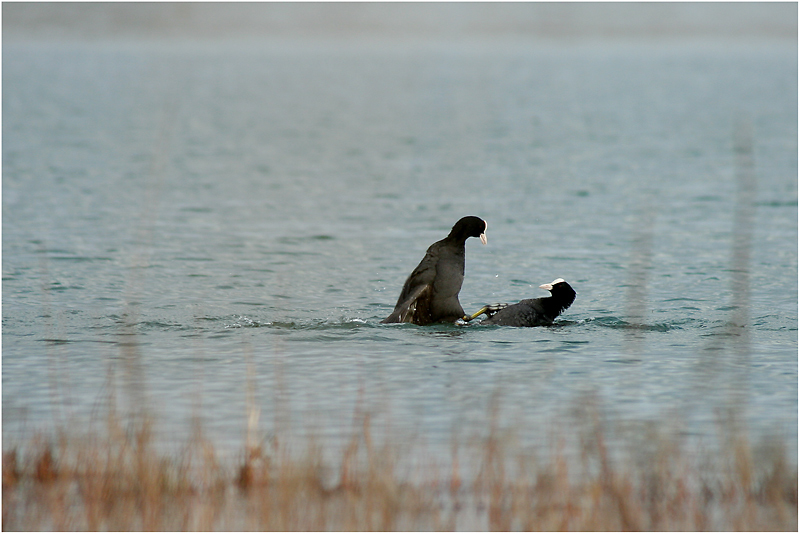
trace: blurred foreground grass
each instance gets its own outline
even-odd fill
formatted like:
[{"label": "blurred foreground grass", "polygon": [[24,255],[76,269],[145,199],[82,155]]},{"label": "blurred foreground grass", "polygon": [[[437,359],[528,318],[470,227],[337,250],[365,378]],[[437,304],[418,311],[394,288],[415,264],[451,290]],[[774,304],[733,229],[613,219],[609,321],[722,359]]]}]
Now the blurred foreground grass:
[{"label": "blurred foreground grass", "polygon": [[[78,436],[64,430],[53,441],[39,437],[3,452],[3,530],[224,530],[326,531],[331,530],[639,530],[798,531],[797,466],[788,460],[784,445],[771,442],[752,446],[745,434],[738,431],[728,434],[721,449],[712,454],[692,449],[676,436],[654,435],[646,452],[640,449],[627,459],[608,453],[604,426],[595,420],[586,429],[566,431],[553,451],[545,457],[511,448],[507,434],[493,427],[484,438],[454,448],[451,464],[442,469],[425,469],[411,477],[400,465],[401,453],[391,443],[378,445],[372,434],[369,415],[356,414],[358,422],[349,442],[333,465],[326,461],[320,443],[306,443],[299,455],[280,435],[262,443],[248,445],[239,459],[225,461],[197,428],[195,435],[176,455],[158,452],[151,431],[153,424],[146,416],[124,426],[111,414],[106,432]],[[562,452],[576,444],[579,460]]]}]

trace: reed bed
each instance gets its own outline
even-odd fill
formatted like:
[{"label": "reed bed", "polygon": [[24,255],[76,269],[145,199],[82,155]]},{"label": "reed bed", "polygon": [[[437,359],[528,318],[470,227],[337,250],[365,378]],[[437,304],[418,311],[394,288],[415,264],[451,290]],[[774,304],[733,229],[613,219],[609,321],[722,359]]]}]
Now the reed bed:
[{"label": "reed bed", "polygon": [[[140,418],[123,427],[114,420],[106,431],[80,436],[62,432],[54,439],[37,438],[3,452],[3,530],[118,530],[203,531],[276,530],[280,531],[547,530],[798,531],[797,469],[782,445],[767,441],[753,446],[741,431],[727,437],[721,449],[705,455],[689,448],[682,440],[665,435],[652,436],[651,446],[622,458],[609,453],[605,428],[596,421],[579,430],[560,432],[559,443],[544,457],[514,445],[508,430],[492,428],[485,437],[454,446],[451,464],[410,474],[399,466],[403,456],[390,439],[379,445],[373,437],[369,414],[357,414],[358,422],[350,440],[334,462],[326,461],[321,444],[311,440],[298,449],[279,436],[260,442],[251,441],[239,456],[225,460],[198,428],[188,444],[174,454],[165,454],[156,447],[150,419]],[[564,452],[575,443],[578,457]]]}]

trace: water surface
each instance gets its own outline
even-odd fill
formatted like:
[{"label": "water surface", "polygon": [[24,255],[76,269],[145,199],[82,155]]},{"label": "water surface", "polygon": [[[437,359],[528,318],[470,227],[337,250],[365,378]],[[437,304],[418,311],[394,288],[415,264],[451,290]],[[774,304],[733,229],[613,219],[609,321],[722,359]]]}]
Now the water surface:
[{"label": "water surface", "polygon": [[[493,422],[536,444],[557,424],[569,426],[581,406],[596,404],[608,421],[641,437],[642,424],[674,425],[686,435],[713,440],[726,413],[735,413],[757,435],[775,435],[797,450],[797,45],[737,43],[559,45],[525,41],[488,45],[442,43],[361,45],[255,41],[214,45],[130,43],[82,44],[11,43],[3,47],[3,437],[13,441],[58,427],[82,429],[99,421],[112,398],[121,412],[145,409],[155,417],[160,438],[180,441],[190,434],[193,416],[213,442],[238,451],[245,435],[247,384],[252,381],[261,431],[312,434],[340,444],[352,431],[354,414],[369,411],[376,429],[423,443],[431,452],[449,454],[452,440],[487,433]],[[469,240],[461,303],[469,313],[487,302],[511,302],[544,294],[537,286],[562,276],[577,290],[577,300],[553,327],[528,329],[481,326],[382,325],[406,278],[428,248],[465,214],[488,220],[488,246]],[[746,327],[731,330],[737,179],[736,131],[750,130],[755,187],[748,253]]]}]

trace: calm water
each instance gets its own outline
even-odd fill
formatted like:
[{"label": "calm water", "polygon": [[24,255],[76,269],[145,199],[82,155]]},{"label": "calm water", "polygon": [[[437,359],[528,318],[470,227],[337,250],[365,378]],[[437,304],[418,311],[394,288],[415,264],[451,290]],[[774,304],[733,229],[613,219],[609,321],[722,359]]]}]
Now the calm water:
[{"label": "calm water", "polygon": [[[480,46],[254,42],[245,44],[122,44],[86,45],[6,44],[3,48],[3,293],[2,381],[3,437],[7,444],[59,426],[76,429],[100,423],[110,395],[122,413],[144,407],[157,418],[160,437],[183,441],[195,416],[214,443],[239,451],[245,432],[248,376],[252,376],[261,432],[312,433],[336,443],[351,432],[356,409],[373,413],[373,426],[448,455],[453,440],[487,433],[491,420],[531,443],[578,417],[579,407],[595,403],[610,424],[640,436],[642,428],[674,426],[687,435],[712,440],[728,410],[746,420],[754,435],[775,435],[797,448],[797,142],[797,43],[559,46],[527,42]],[[429,246],[465,214],[488,220],[488,246],[469,240],[461,303],[469,313],[485,303],[543,296],[537,285],[563,276],[578,291],[577,301],[552,328],[384,325],[405,279]],[[749,226],[748,326],[732,337],[734,241],[737,208]],[[744,171],[733,142],[738,132],[752,132],[753,210],[737,205],[737,178]]]}]

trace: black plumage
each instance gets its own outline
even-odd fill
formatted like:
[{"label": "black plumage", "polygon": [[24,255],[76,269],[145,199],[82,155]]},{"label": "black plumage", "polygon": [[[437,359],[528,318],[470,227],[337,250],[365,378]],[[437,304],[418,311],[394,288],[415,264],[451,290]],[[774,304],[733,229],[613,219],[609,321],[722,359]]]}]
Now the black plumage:
[{"label": "black plumage", "polygon": [[471,317],[474,318],[485,312],[489,317],[480,323],[484,324],[501,325],[523,327],[544,326],[551,325],[556,318],[574,302],[576,293],[570,285],[559,277],[550,284],[544,284],[538,287],[551,292],[551,296],[539,298],[523,300],[516,304],[501,307],[496,305],[484,307],[481,311]]},{"label": "black plumage", "polygon": [[459,301],[458,296],[463,282],[465,258],[465,241],[470,237],[479,237],[483,244],[487,243],[486,235],[487,223],[478,217],[468,216],[461,219],[455,224],[447,237],[431,245],[420,263],[406,280],[394,310],[382,323],[399,323],[408,322],[420,325],[425,325],[438,322],[454,322],[465,317],[464,311]]}]

